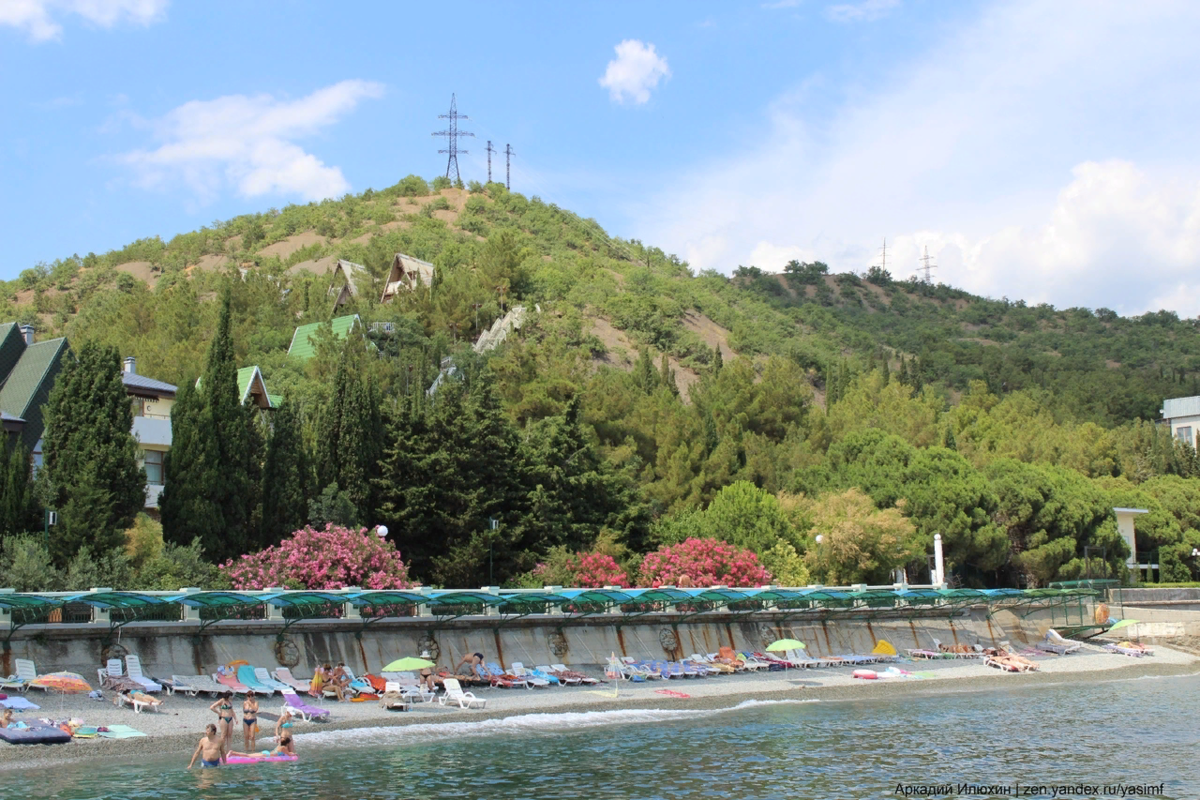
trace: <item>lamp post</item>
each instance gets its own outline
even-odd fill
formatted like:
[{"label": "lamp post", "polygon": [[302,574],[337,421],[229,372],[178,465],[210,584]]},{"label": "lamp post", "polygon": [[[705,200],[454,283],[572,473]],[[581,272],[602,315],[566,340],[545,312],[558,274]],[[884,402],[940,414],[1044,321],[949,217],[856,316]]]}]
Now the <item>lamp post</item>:
[{"label": "lamp post", "polygon": [[379,540],[382,545],[385,541],[389,531],[386,525],[378,525],[376,528],[375,533]]}]

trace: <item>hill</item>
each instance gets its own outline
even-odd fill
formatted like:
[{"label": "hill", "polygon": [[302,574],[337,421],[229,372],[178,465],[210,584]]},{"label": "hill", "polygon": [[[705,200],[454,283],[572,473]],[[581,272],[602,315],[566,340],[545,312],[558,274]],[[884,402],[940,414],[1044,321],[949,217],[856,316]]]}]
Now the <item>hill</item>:
[{"label": "hill", "polygon": [[[898,502],[918,538],[890,564],[916,566],[934,531],[947,536],[959,579],[977,583],[1043,582],[1088,571],[1083,548],[1105,543],[1107,571],[1124,564],[1109,506],[1153,503],[1158,515],[1140,527],[1147,548],[1183,549],[1200,536],[1187,505],[1196,497],[1196,455],[1151,425],[1164,397],[1200,393],[1200,330],[1168,311],[1127,319],[1105,309],[1070,309],[977,297],[948,286],[894,280],[884,272],[831,275],[822,263],[793,263],[780,275],[742,265],[729,277],[713,272],[694,274],[682,260],[651,245],[611,237],[593,221],[494,184],[459,189],[411,176],[384,190],[240,217],[163,241],[152,237],[102,255],[73,256],[32,268],[0,288],[10,318],[137,356],[140,373],[177,384],[193,379],[201,369],[217,315],[216,294],[231,291],[238,364],[260,366],[272,393],[287,395],[311,448],[323,440],[320,415],[330,402],[339,344],[326,335],[309,363],[286,357],[294,327],[334,316],[329,273],[340,258],[365,267],[358,296],[337,314],[358,313],[380,356],[366,368],[389,418],[432,407],[425,394],[449,354],[469,383],[482,375],[526,447],[536,431],[578,418],[609,476],[624,481],[619,507],[562,524],[574,532],[526,541],[528,558],[511,560],[510,579],[557,546],[585,548],[609,535],[628,556],[712,525],[722,539],[754,541],[766,552],[780,541],[817,570],[807,532],[831,510],[821,505],[862,489],[882,514]],[[380,304],[386,274],[397,252],[435,264],[433,284]],[[468,343],[517,302],[530,311],[519,335],[482,357]],[[703,521],[715,498],[748,484],[758,493],[732,522]],[[363,510],[415,539],[417,522],[377,499]],[[778,515],[779,536],[736,532],[765,516]],[[427,574],[479,580],[478,565],[440,574],[427,553]],[[1173,577],[1191,577],[1182,555],[1168,555]],[[887,579],[882,560],[850,577]],[[857,514],[843,503],[837,519]]]}]

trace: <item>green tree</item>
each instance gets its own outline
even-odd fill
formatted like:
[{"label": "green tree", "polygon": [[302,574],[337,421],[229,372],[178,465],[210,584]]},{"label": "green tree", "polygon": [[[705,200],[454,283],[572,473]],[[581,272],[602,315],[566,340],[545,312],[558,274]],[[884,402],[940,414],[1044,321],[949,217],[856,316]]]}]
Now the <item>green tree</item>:
[{"label": "green tree", "polygon": [[352,338],[343,345],[334,379],[333,392],[320,417],[317,428],[315,462],[317,485],[321,487],[337,486],[337,491],[344,491],[354,505],[357,519],[365,524],[373,518],[377,506],[375,484],[380,453],[379,435],[382,425],[377,396],[367,377],[363,376],[357,359],[363,342]]},{"label": "green tree", "polygon": [[67,359],[51,393],[46,409],[45,466],[47,480],[54,489],[53,507],[59,511],[59,523],[51,544],[51,554],[57,564],[65,565],[87,546],[99,559],[124,546],[124,533],[145,503],[145,472],[137,465],[137,445],[131,434],[132,408],[121,377],[121,362],[118,350],[88,343],[81,348],[76,359]]},{"label": "green tree", "polygon": [[35,496],[31,473],[31,466],[28,452],[16,438],[0,450],[0,538],[36,529],[41,520],[41,508]]},{"label": "green tree", "polygon": [[273,413],[271,432],[267,443],[262,474],[262,511],[258,549],[276,545],[293,532],[303,527],[308,518],[307,510],[314,484],[309,458],[296,408],[293,403],[286,399]]}]

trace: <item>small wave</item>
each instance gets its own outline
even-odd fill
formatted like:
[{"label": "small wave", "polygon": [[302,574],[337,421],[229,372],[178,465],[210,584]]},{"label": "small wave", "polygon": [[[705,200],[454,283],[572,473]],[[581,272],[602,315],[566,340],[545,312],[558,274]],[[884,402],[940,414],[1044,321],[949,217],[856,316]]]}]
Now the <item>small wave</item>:
[{"label": "small wave", "polygon": [[713,709],[639,709],[523,714],[500,718],[458,722],[432,722],[390,727],[368,727],[300,734],[296,737],[303,743],[324,744],[340,746],[375,745],[382,743],[415,743],[446,739],[513,734],[541,733],[603,726],[651,724],[684,719],[694,719],[750,708],[784,705],[797,705],[821,702],[815,699],[745,700],[732,707]]}]

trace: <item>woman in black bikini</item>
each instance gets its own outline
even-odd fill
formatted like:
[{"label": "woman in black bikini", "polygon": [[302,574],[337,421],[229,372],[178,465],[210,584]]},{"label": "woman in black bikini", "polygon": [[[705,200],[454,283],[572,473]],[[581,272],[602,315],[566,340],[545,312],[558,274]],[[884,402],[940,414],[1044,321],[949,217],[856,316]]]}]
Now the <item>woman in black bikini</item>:
[{"label": "woman in black bikini", "polygon": [[235,719],[232,702],[232,692],[227,691],[216,701],[209,708],[218,715],[218,726],[227,749],[231,746],[233,727]]},{"label": "woman in black bikini", "polygon": [[243,719],[244,745],[247,750],[253,752],[256,746],[257,718],[259,707],[254,690],[249,690],[243,705]]}]

